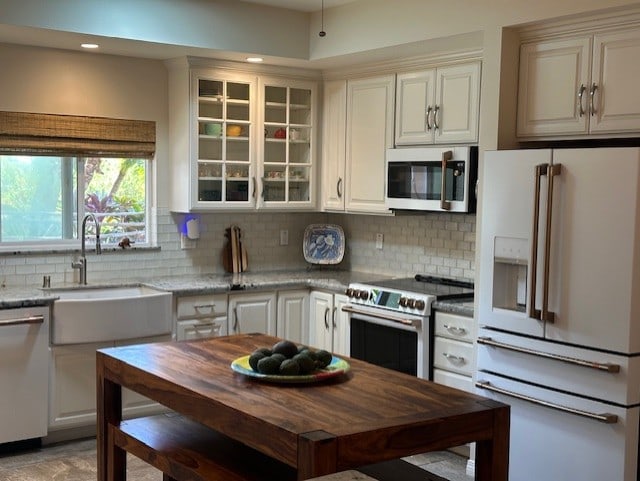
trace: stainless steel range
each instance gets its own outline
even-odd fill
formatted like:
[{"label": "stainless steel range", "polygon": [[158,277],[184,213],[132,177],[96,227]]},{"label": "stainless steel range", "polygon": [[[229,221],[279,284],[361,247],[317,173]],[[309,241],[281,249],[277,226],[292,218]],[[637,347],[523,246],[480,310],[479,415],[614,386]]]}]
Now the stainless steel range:
[{"label": "stainless steel range", "polygon": [[350,353],[351,357],[427,379],[432,377],[432,359],[431,350],[433,342],[431,319],[432,303],[437,300],[460,298],[469,298],[473,296],[473,284],[439,277],[416,275],[415,277],[390,279],[369,283],[351,283],[346,293],[351,303],[342,309],[349,314],[350,334]]}]

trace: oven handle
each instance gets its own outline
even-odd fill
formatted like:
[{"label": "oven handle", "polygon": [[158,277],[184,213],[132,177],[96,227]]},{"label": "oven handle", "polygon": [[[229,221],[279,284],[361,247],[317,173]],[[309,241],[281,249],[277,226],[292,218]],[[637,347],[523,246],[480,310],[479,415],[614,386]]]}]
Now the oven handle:
[{"label": "oven handle", "polygon": [[342,311],[349,313],[357,314],[374,318],[386,320],[400,323],[409,326],[419,327],[419,321],[413,321],[409,319],[394,316],[385,314],[379,314],[368,311],[359,310],[352,307],[352,306],[347,305],[342,307]]},{"label": "oven handle", "polygon": [[529,396],[494,386],[489,381],[477,381],[474,385],[478,388],[483,389],[514,398],[522,400],[563,412],[577,415],[601,422],[607,424],[614,424],[618,422],[618,416],[610,413],[605,413],[599,414],[553,403]]},{"label": "oven handle", "polygon": [[559,361],[580,366],[594,369],[611,373],[618,373],[620,370],[620,365],[609,363],[602,363],[550,353],[517,346],[496,341],[489,337],[478,337],[477,343],[493,347],[505,349],[517,352],[536,356]]}]

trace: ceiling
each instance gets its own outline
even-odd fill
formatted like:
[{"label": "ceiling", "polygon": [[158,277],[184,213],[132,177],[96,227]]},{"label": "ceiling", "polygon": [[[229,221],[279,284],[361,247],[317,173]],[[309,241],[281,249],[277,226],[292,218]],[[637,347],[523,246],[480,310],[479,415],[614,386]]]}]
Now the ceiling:
[{"label": "ceiling", "polygon": [[[306,12],[312,12],[321,11],[323,0],[242,0],[247,2],[288,9]],[[329,8],[355,2],[355,0],[324,0],[324,8]]]}]

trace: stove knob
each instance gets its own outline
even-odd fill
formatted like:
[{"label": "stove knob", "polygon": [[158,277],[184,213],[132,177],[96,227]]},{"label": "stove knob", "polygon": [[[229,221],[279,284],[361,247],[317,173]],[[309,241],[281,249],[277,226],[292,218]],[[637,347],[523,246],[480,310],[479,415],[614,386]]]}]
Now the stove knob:
[{"label": "stove knob", "polygon": [[346,293],[347,296],[350,297],[354,297],[354,289],[352,288],[347,288]]},{"label": "stove knob", "polygon": [[405,297],[401,297],[399,300],[399,305],[402,307],[407,307],[407,305],[408,299]]},{"label": "stove knob", "polygon": [[415,303],[415,308],[419,310],[424,310],[426,306],[425,301],[421,300],[416,300]]},{"label": "stove knob", "polygon": [[365,300],[369,300],[370,294],[369,296],[369,292],[365,290],[361,290],[360,292],[359,290],[359,295],[360,299]]},{"label": "stove knob", "polygon": [[415,306],[416,300],[411,298],[409,299],[407,304],[409,308],[415,308]]}]

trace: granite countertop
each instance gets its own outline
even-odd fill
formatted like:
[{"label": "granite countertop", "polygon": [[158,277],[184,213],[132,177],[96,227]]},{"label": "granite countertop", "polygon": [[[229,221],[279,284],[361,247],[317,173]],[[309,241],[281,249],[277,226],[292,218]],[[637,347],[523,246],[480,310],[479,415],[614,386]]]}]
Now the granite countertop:
[{"label": "granite countertop", "polygon": [[[327,290],[343,294],[350,282],[364,282],[389,277],[377,274],[349,271],[322,269],[307,269],[305,270],[259,272],[254,273],[248,272],[237,274],[208,274],[196,276],[173,276],[150,279],[135,280],[131,279],[110,281],[87,285],[85,288],[92,288],[115,286],[143,285],[160,290],[171,292],[177,296],[196,295],[234,291],[297,288],[305,287]],[[0,289],[0,309],[50,305],[57,299],[56,290],[81,288],[78,284],[67,284],[63,285],[54,285],[49,289],[33,287],[10,287]]]},{"label": "granite countertop", "polygon": [[[216,293],[225,293],[235,291],[291,289],[305,287],[343,293],[351,282],[368,282],[393,277],[376,274],[353,271],[322,269],[304,269],[306,270],[252,272],[236,274],[207,274],[195,276],[171,276],[151,279],[107,281],[95,284],[89,284],[86,288],[141,285],[172,293],[178,296],[201,295]],[[55,285],[48,289],[33,287],[12,287],[0,289],[0,309],[51,305],[58,297],[55,290],[66,289],[75,289],[81,287],[77,284],[68,284],[64,285]],[[473,317],[474,312],[473,299],[452,299],[434,302],[434,309]]]},{"label": "granite countertop", "polygon": [[474,304],[473,297],[469,299],[455,299],[439,301],[434,302],[433,307],[436,311],[437,310],[470,317],[474,317]]}]

